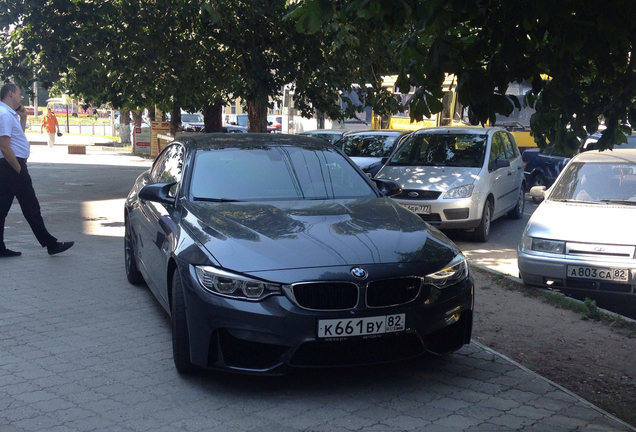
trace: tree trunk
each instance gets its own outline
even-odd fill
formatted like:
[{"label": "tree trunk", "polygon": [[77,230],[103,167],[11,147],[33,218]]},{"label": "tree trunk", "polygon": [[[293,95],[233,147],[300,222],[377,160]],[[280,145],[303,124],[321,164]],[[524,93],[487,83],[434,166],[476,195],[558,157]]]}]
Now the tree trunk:
[{"label": "tree trunk", "polygon": [[148,116],[151,122],[152,121],[157,121],[156,117],[156,110],[155,106],[151,106],[153,107],[148,108]]},{"label": "tree trunk", "polygon": [[171,115],[170,126],[170,133],[172,136],[176,136],[176,132],[180,130],[181,128],[181,111],[180,107],[173,107]]},{"label": "tree trunk", "polygon": [[253,100],[247,100],[248,112],[248,132],[267,132],[267,101]]},{"label": "tree trunk", "polygon": [[205,131],[207,133],[218,132],[222,132],[222,120],[223,108],[224,104],[222,99],[216,99],[213,105],[205,105],[203,110]]},{"label": "tree trunk", "polygon": [[131,142],[130,114],[130,112],[126,110],[120,110],[120,114],[119,121],[120,121],[119,134],[120,142],[123,144],[127,144]]},{"label": "tree trunk", "polygon": [[141,125],[142,119],[142,111],[140,110],[132,110],[131,113],[132,113],[132,117],[133,125],[136,126]]}]

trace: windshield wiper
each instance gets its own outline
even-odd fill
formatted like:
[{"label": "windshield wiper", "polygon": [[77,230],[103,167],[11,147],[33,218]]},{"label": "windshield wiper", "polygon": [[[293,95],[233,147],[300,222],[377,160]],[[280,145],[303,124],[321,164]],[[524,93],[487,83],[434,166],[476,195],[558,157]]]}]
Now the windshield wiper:
[{"label": "windshield wiper", "polygon": [[573,203],[592,204],[596,204],[598,205],[602,203],[599,201],[580,200],[572,199],[552,199],[552,201],[560,202]]},{"label": "windshield wiper", "polygon": [[239,202],[241,201],[233,199],[217,198],[198,197],[194,197],[193,200],[195,201],[214,202]]},{"label": "windshield wiper", "polygon": [[601,202],[613,203],[620,204],[635,206],[636,206],[636,200],[631,200],[613,199],[602,199]]}]

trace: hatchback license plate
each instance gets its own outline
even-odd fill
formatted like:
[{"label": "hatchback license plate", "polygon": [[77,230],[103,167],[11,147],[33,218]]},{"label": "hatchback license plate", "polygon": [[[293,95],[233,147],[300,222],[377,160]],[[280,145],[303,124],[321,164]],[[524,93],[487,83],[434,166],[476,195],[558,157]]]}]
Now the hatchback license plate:
[{"label": "hatchback license plate", "polygon": [[405,314],[390,315],[352,319],[341,319],[319,320],[318,325],[318,338],[330,338],[371,335],[395,332],[399,332],[405,330]]},{"label": "hatchback license plate", "polygon": [[567,276],[570,278],[580,278],[612,281],[617,282],[629,282],[629,269],[611,268],[602,268],[578,266],[569,265],[567,268]]},{"label": "hatchback license plate", "polygon": [[420,214],[430,214],[431,208],[430,210],[430,206],[426,205],[423,206],[419,205],[403,205],[404,207],[413,212]]}]

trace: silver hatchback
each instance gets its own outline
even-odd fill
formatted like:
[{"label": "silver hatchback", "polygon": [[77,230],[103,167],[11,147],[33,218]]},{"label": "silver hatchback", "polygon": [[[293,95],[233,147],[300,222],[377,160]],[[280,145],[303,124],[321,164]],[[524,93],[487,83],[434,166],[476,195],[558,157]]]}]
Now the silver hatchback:
[{"label": "silver hatchback", "polygon": [[531,188],[531,195],[545,198],[529,220],[518,248],[518,264],[521,277],[525,284],[554,288],[611,292],[632,295],[636,294],[636,231],[632,228],[636,217],[636,149],[615,149],[611,151],[590,151],[576,155],[563,170],[552,187],[546,191],[544,185]]},{"label": "silver hatchback", "polygon": [[461,228],[473,231],[473,238],[478,241],[486,241],[489,235],[491,222],[504,214],[515,219],[522,218],[525,204],[523,162],[513,136],[503,128],[463,127],[440,127],[416,131],[403,141],[378,173],[376,177],[395,180],[402,186],[402,193],[394,197],[400,204],[416,213],[424,220],[441,229]]}]

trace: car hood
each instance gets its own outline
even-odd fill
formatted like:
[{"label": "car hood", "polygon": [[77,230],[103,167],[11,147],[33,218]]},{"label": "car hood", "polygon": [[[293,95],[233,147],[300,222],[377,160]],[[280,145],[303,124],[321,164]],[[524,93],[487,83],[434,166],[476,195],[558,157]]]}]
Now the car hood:
[{"label": "car hood", "polygon": [[625,228],[632,226],[636,216],[636,206],[614,205],[605,205],[559,202],[547,200],[541,203],[535,211],[529,221],[525,233],[529,236],[556,240],[592,243],[636,245],[636,230]]},{"label": "car hood", "polygon": [[481,168],[456,167],[432,166],[390,166],[386,165],[377,173],[376,178],[387,178],[398,182],[403,189],[415,189],[432,190],[441,192],[445,192],[453,187],[475,183],[479,177]]},{"label": "car hood", "polygon": [[268,203],[208,203],[198,202],[186,204],[182,225],[187,230],[199,241],[223,268],[244,272],[350,265],[421,262],[423,269],[437,270],[450,261],[459,251],[455,245],[436,229],[429,226],[416,215],[403,208],[388,198],[326,201],[303,201]]}]

